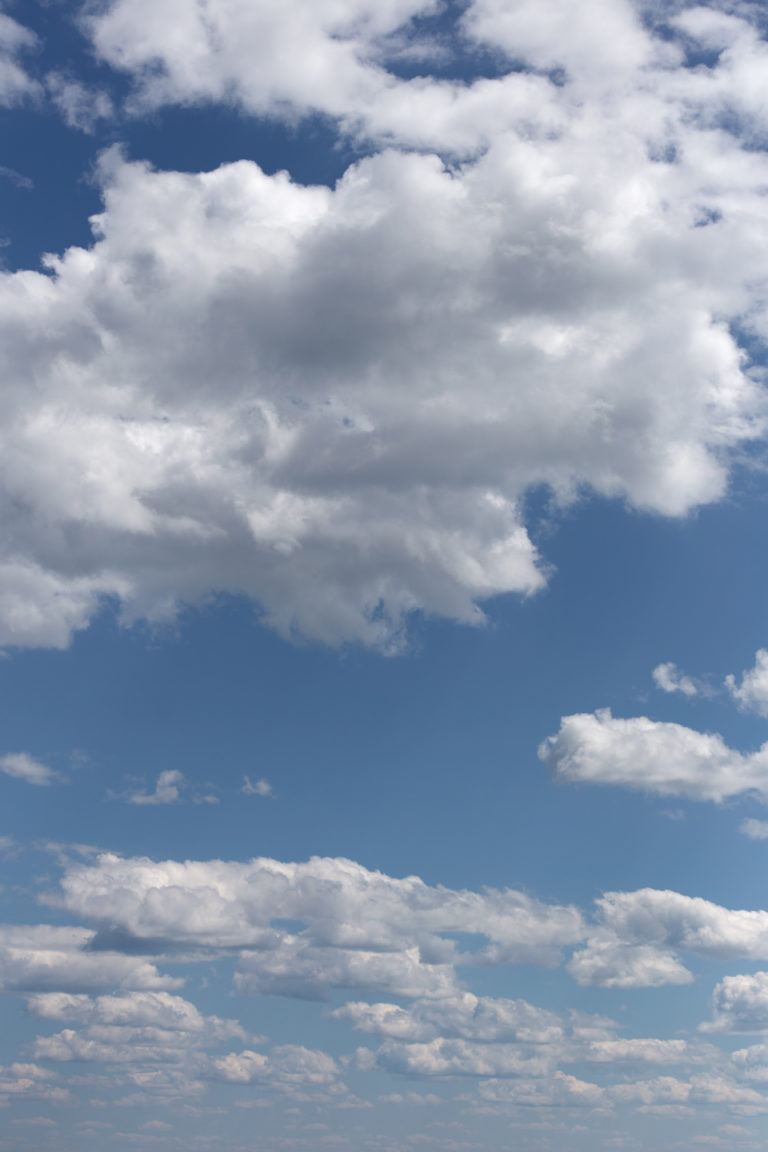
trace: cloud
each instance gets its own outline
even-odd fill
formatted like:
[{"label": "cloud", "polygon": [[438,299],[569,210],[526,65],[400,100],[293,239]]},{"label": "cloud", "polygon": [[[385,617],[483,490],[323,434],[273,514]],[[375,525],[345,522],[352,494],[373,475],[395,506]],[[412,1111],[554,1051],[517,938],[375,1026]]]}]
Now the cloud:
[{"label": "cloud", "polygon": [[179,800],[180,790],[184,785],[185,781],[184,774],[177,770],[165,770],[159,775],[155,789],[153,793],[139,792],[131,793],[126,798],[129,803],[136,805],[154,805],[175,803]]},{"label": "cloud", "polygon": [[99,120],[110,120],[114,114],[112,100],[105,91],[93,89],[62,73],[53,71],[45,77],[45,85],[48,96],[60,113],[68,127],[90,134]]},{"label": "cloud", "polygon": [[0,106],[11,107],[17,105],[27,98],[33,97],[39,93],[39,87],[35,80],[27,73],[21,60],[24,53],[36,45],[37,39],[33,32],[18,23],[4,13],[0,13]]},{"label": "cloud", "polygon": [[700,1025],[701,1030],[707,1032],[768,1032],[768,972],[760,971],[747,975],[727,976],[717,984],[714,991],[712,1004],[713,1016],[712,1021]]},{"label": "cloud", "polygon": [[[168,948],[175,955],[239,951],[235,980],[240,991],[310,997],[325,997],[332,988],[358,988],[396,996],[436,998],[458,995],[455,965],[513,963],[556,964],[564,946],[584,936],[582,915],[573,907],[544,904],[514,890],[474,892],[431,887],[416,877],[397,879],[347,860],[314,858],[302,864],[259,859],[244,864],[219,861],[157,862],[102,854],[95,864],[68,864],[59,893],[50,899],[99,928],[95,946],[162,951]],[[459,951],[454,935],[463,932],[482,939],[476,951]]]},{"label": "cloud", "polygon": [[[665,515],[680,516],[724,496],[732,460],[767,427],[761,366],[750,362],[734,333],[758,349],[767,337],[765,232],[768,156],[754,145],[768,130],[756,83],[767,56],[752,8],[741,8],[728,28],[682,13],[661,29],[633,5],[586,0],[575,26],[566,4],[468,4],[447,39],[468,60],[490,43],[507,73],[458,84],[427,74],[405,81],[387,66],[389,55],[419,49],[424,0],[273,2],[179,0],[172,8],[145,0],[115,0],[89,12],[83,24],[101,58],[133,78],[133,113],[163,105],[223,102],[251,114],[296,118],[319,111],[374,153],[353,163],[334,187],[306,187],[243,160],[208,173],[158,172],[109,152],[99,167],[105,208],[94,220],[94,242],[50,260],[46,272],[23,271],[0,278],[5,392],[0,448],[1,517],[9,558],[0,571],[0,645],[63,645],[110,599],[126,619],[164,619],[215,591],[251,597],[268,627],[331,644],[362,643],[391,652],[404,644],[413,612],[482,625],[484,603],[500,593],[533,594],[544,587],[548,568],[526,532],[524,497],[531,485],[548,485],[563,508],[586,491]],[[720,38],[724,46],[711,69],[686,67],[688,48]],[[587,31],[609,24],[610,40]]]},{"label": "cloud", "polygon": [[729,748],[718,734],[702,733],[673,723],[657,722],[644,717],[625,719],[614,718],[609,709],[601,709],[592,714],[579,714],[563,717],[559,733],[546,739],[539,748],[539,756],[558,780],[616,785],[661,795],[684,795],[696,800],[719,801],[753,792],[763,801],[768,800],[768,743],[752,754],[743,754]]},{"label": "cloud", "polygon": [[699,690],[693,680],[681,672],[673,662],[666,662],[658,665],[653,671],[652,675],[657,686],[662,690],[668,693],[679,692],[689,697],[697,695]]},{"label": "cloud", "polygon": [[465,991],[459,996],[417,1001],[409,1010],[390,1003],[350,1002],[332,1013],[334,1018],[349,1021],[356,1029],[400,1040],[431,1040],[439,1037],[488,1042],[512,1041],[537,1044],[554,1043],[563,1037],[562,1021],[556,1013],[531,1006],[525,1001],[479,997]]},{"label": "cloud", "polygon": [[741,833],[751,839],[756,840],[768,839],[768,822],[750,818],[743,820],[739,828]]},{"label": "cloud", "polygon": [[633,892],[608,892],[596,902],[596,931],[590,935],[584,948],[576,951],[568,964],[568,969],[579,984],[609,987],[645,987],[690,983],[693,978],[676,953],[682,951],[719,960],[741,958],[760,960],[768,958],[768,912],[728,909],[706,900],[671,891],[643,889]]},{"label": "cloud", "polygon": [[265,779],[258,779],[255,783],[251,781],[248,775],[244,775],[244,783],[241,790],[244,794],[257,795],[261,797],[267,797],[272,795],[273,793],[271,784]]},{"label": "cloud", "polygon": [[37,786],[48,786],[58,782],[64,782],[66,778],[33,758],[26,752],[10,753],[0,756],[0,771],[9,776]]},{"label": "cloud", "polygon": [[768,650],[761,649],[756,652],[754,667],[742,674],[741,683],[737,683],[735,676],[731,674],[725,678],[725,685],[733,698],[743,710],[755,712],[762,716],[768,716]]},{"label": "cloud", "polygon": [[160,974],[155,965],[144,958],[109,950],[95,952],[90,950],[96,932],[84,928],[72,927],[0,925],[0,991],[69,991],[77,993],[114,987],[145,990],[177,988],[183,980]]}]

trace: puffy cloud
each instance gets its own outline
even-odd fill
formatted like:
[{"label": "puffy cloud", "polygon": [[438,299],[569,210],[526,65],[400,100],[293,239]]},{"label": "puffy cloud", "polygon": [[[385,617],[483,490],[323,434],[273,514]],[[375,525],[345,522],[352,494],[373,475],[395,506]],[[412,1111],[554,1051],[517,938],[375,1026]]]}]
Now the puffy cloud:
[{"label": "puffy cloud", "polygon": [[136,805],[154,805],[175,803],[179,800],[180,790],[184,785],[185,781],[183,773],[177,770],[165,770],[159,775],[155,789],[153,793],[141,792],[130,793],[126,798],[129,803]]},{"label": "puffy cloud", "polygon": [[88,133],[92,132],[97,121],[111,118],[114,114],[112,100],[106,92],[96,89],[92,89],[62,72],[49,72],[45,79],[45,85],[48,96],[56,107],[69,127]]},{"label": "puffy cloud", "polygon": [[563,1037],[563,1028],[559,1016],[553,1012],[534,1007],[524,1001],[478,997],[467,991],[458,996],[428,1001],[420,1000],[407,1010],[395,1004],[350,1002],[331,1013],[336,1018],[351,1022],[356,1029],[402,1040],[431,1040],[439,1037],[490,1042],[553,1043]]},{"label": "puffy cloud", "polygon": [[768,716],[768,650],[761,649],[756,652],[754,667],[742,674],[741,682],[737,683],[735,676],[731,674],[726,677],[725,682],[727,689],[742,709],[755,712],[762,716]]},{"label": "puffy cloud", "polygon": [[664,795],[685,795],[697,800],[720,801],[753,791],[763,800],[768,800],[768,743],[752,754],[743,754],[728,747],[719,734],[702,733],[674,723],[657,722],[645,717],[622,719],[613,717],[609,709],[601,709],[592,714],[576,714],[562,718],[559,733],[544,740],[538,754],[558,780],[611,784]]},{"label": "puffy cloud", "polygon": [[679,692],[689,697],[697,695],[699,690],[691,678],[681,672],[673,662],[661,663],[654,669],[652,674],[655,683],[662,690],[668,693]]},{"label": "puffy cloud", "polygon": [[143,958],[110,951],[90,952],[89,948],[96,934],[92,930],[72,927],[1,925],[0,930],[0,991],[64,990],[76,992],[120,986],[127,989],[168,989],[178,987],[183,981],[159,973],[155,965]]},{"label": "puffy cloud", "polygon": [[65,779],[61,774],[51,769],[24,752],[18,753],[9,753],[0,757],[0,771],[9,776],[37,786],[47,786]]},{"label": "puffy cloud", "polygon": [[441,1038],[423,1043],[404,1043],[392,1040],[385,1041],[375,1055],[375,1066],[391,1072],[423,1076],[469,1076],[473,1077],[544,1076],[553,1072],[553,1055],[546,1051],[537,1051],[536,1048],[504,1043],[483,1044],[457,1039]]},{"label": "puffy cloud", "polygon": [[525,1107],[592,1107],[602,1105],[606,1098],[605,1089],[598,1085],[584,1081],[559,1070],[545,1079],[534,1079],[522,1078],[511,1083],[494,1081],[485,1082],[479,1086],[479,1097],[489,1103]]},{"label": "puffy cloud", "polygon": [[[731,451],[765,433],[766,394],[733,333],[746,330],[756,346],[768,335],[765,301],[768,157],[752,145],[767,123],[758,81],[766,53],[746,8],[714,30],[691,17],[663,28],[633,4],[586,0],[575,24],[570,3],[470,3],[452,29],[457,51],[490,44],[511,57],[507,74],[462,84],[424,76],[406,82],[387,69],[388,54],[419,38],[410,17],[434,10],[422,0],[277,0],[254,7],[248,0],[180,0],[171,7],[144,0],[114,0],[89,13],[86,24],[100,57],[135,77],[137,107],[221,99],[263,116],[321,111],[380,150],[352,165],[334,189],[302,187],[246,161],[203,174],[160,173],[110,154],[101,167],[105,201],[92,248],[71,248],[40,274],[28,271],[3,277],[0,289],[5,380],[0,511],[10,561],[0,572],[0,644],[62,644],[111,596],[128,618],[165,616],[215,590],[250,596],[272,627],[329,642],[398,647],[414,610],[476,624],[488,597],[542,589],[546,572],[523,523],[524,494],[531,485],[547,484],[563,505],[585,489],[667,515],[682,515],[726,492]],[[685,65],[688,44],[715,35],[728,40],[708,75]]]},{"label": "puffy cloud", "polygon": [[238,1053],[231,1053],[212,1062],[213,1075],[232,1083],[251,1083],[261,1081],[269,1081],[278,1086],[291,1087],[297,1085],[328,1085],[333,1083],[338,1075],[338,1067],[332,1057],[323,1052],[296,1045],[282,1045],[271,1049],[268,1055],[248,1050]]},{"label": "puffy cloud", "polygon": [[[241,950],[235,979],[241,990],[321,997],[332,987],[362,988],[411,997],[457,996],[456,963],[557,963],[562,947],[584,937],[582,916],[575,908],[542,904],[519,892],[487,890],[480,893],[429,886],[415,876],[399,879],[366,869],[350,860],[314,858],[305,863],[286,863],[260,858],[249,863],[152,861],[103,855],[94,863],[68,865],[55,902],[100,927],[96,946],[174,950]],[[477,952],[458,952],[454,933],[481,935],[487,942]]]},{"label": "puffy cloud", "polygon": [[705,900],[670,891],[643,889],[633,892],[607,893],[597,901],[597,929],[584,948],[574,953],[567,968],[579,983],[616,987],[656,986],[689,983],[693,978],[676,954],[679,950],[716,959],[745,958],[759,960],[768,957],[768,912],[728,909]]},{"label": "puffy cloud", "polygon": [[713,1020],[701,1025],[702,1031],[715,1032],[741,1032],[768,1031],[768,972],[756,972],[749,975],[727,976],[717,984],[713,994]]}]

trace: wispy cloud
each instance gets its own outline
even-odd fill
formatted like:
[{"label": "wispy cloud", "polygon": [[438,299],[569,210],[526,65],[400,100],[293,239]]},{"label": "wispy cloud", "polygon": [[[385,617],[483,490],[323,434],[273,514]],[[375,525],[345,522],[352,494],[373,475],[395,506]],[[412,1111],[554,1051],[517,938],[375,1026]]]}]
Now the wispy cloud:
[{"label": "wispy cloud", "polygon": [[246,775],[244,775],[244,783],[241,790],[244,794],[253,795],[257,795],[263,797],[268,797],[273,795],[273,790],[271,785],[266,779],[262,778],[254,782]]},{"label": "wispy cloud", "polygon": [[66,778],[60,773],[48,767],[25,752],[10,753],[0,757],[0,771],[9,776],[37,786],[47,786],[57,783],[66,782]]}]

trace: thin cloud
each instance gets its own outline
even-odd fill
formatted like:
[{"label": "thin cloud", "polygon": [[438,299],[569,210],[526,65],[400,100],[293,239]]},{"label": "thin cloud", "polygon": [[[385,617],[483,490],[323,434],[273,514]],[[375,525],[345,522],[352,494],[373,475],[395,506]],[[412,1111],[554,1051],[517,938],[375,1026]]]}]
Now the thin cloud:
[{"label": "thin cloud", "polygon": [[38,786],[49,786],[56,783],[66,782],[66,777],[60,773],[48,767],[25,752],[4,754],[0,759],[0,771],[13,778],[23,780],[30,784]]}]

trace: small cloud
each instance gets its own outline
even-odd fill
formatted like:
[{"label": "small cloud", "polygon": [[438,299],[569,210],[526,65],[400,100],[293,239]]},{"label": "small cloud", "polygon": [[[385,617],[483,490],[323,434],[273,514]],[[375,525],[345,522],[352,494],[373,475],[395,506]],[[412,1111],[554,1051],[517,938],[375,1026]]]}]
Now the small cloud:
[{"label": "small cloud", "polygon": [[751,818],[743,820],[738,830],[744,835],[753,840],[761,840],[768,839],[768,821],[763,821]]},{"label": "small cloud", "polygon": [[193,803],[198,804],[218,805],[220,802],[219,798],[215,795],[211,794],[207,794],[200,796],[193,797]]},{"label": "small cloud", "polygon": [[729,673],[724,682],[726,688],[741,709],[747,711],[752,711],[762,716],[768,716],[768,650],[761,649],[756,652],[754,668],[746,671],[742,674],[741,684],[737,684],[735,676]]},{"label": "small cloud", "polygon": [[139,805],[155,805],[176,803],[179,799],[179,789],[184,786],[184,776],[179,770],[167,770],[160,773],[154,793],[138,792],[129,794],[126,798],[129,803]]},{"label": "small cloud", "polygon": [[27,176],[10,167],[4,165],[0,165],[0,177],[9,181],[18,188],[26,190],[30,190],[34,188],[34,182]]},{"label": "small cloud", "polygon": [[265,779],[260,779],[253,783],[247,775],[244,775],[244,783],[241,790],[244,794],[266,797],[273,795],[272,785]]},{"label": "small cloud", "polygon": [[68,127],[88,133],[92,133],[97,121],[111,119],[115,113],[111,99],[104,91],[92,89],[69,77],[57,72],[50,72],[46,79],[46,85],[50,98],[62,116]]},{"label": "small cloud", "polygon": [[651,674],[658,688],[668,693],[679,692],[689,697],[699,695],[699,689],[692,679],[680,671],[673,662],[667,662],[658,665]]},{"label": "small cloud", "polygon": [[672,821],[682,821],[686,819],[686,813],[681,809],[663,809],[660,814]]},{"label": "small cloud", "polygon": [[37,786],[48,786],[57,782],[65,782],[66,778],[33,758],[25,752],[10,753],[0,757],[0,771],[13,778],[20,779]]}]

